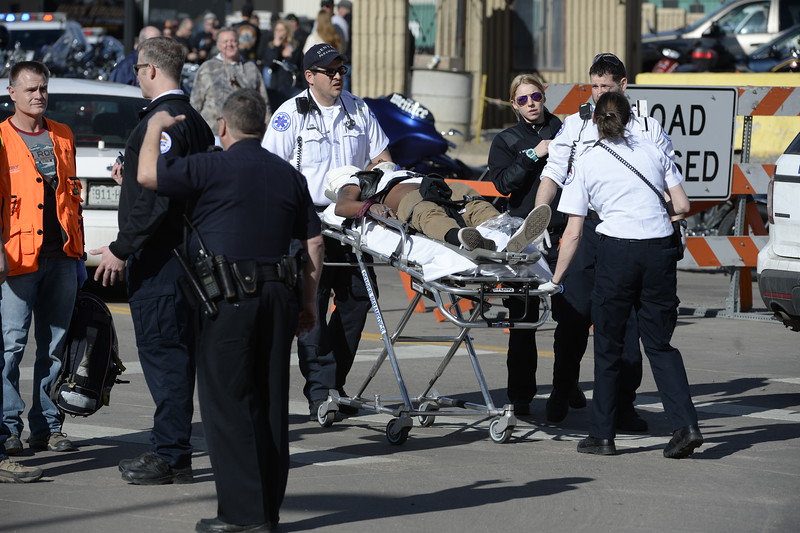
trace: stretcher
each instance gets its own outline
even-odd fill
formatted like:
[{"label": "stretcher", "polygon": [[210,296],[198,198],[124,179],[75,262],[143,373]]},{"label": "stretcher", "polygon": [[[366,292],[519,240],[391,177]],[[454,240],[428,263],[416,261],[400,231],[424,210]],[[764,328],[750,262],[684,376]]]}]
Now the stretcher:
[{"label": "stretcher", "polygon": [[[328,398],[318,407],[317,420],[324,427],[331,427],[341,404],[391,416],[385,431],[388,443],[401,446],[407,439],[415,417],[421,427],[432,426],[437,416],[474,416],[491,417],[488,434],[493,442],[504,443],[508,441],[517,422],[512,403],[496,407],[479,362],[470,332],[473,328],[537,328],[547,320],[550,312],[549,299],[538,287],[549,279],[550,272],[540,253],[534,247],[518,253],[477,250],[468,251],[408,231],[405,225],[396,220],[378,217],[349,221],[335,217],[332,206],[322,214],[323,234],[353,248],[367,290],[384,347],[355,394],[348,397],[340,396],[336,390],[330,390]],[[405,382],[394,347],[397,342],[451,342],[450,347],[432,376],[418,395],[412,396]],[[393,331],[387,329],[368,269],[375,266],[388,266],[408,274],[415,294]],[[462,344],[466,351],[484,402],[480,404],[440,395],[434,387]],[[422,296],[432,300],[443,316],[459,329],[455,336],[401,336]],[[537,322],[523,322],[505,314],[502,298],[540,296],[543,309]],[[399,396],[373,394],[371,398],[364,396],[368,387],[387,359],[393,370]],[[459,304],[462,299],[473,302],[472,310],[465,313]],[[325,264],[326,268],[351,264]]]}]

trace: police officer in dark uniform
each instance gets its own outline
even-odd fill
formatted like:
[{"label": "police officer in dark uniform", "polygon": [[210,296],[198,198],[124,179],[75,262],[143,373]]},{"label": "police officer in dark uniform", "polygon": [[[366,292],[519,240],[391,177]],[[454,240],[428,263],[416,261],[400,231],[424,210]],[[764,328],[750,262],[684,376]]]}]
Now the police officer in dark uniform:
[{"label": "police officer in dark uniform", "polygon": [[149,115],[161,110],[187,115],[186,121],[162,136],[160,150],[166,158],[206,151],[213,142],[213,135],[204,120],[190,105],[188,97],[180,90],[180,78],[184,60],[184,51],[178,42],[168,37],[155,37],[142,42],[139,48],[138,62],[134,67],[143,96],[153,100],[141,113],[141,122],[131,134],[126,144],[124,169],[116,163],[111,174],[121,181],[122,188],[119,205],[119,230],[116,240],[108,246],[90,252],[103,255],[94,277],[106,286],[123,279],[127,260],[128,294],[142,369],[156,407],[151,435],[151,450],[139,457],[121,461],[119,467],[125,481],[143,485],[192,482],[191,458],[192,448],[190,443],[195,375],[195,363],[189,328],[189,312],[185,299],[176,285],[182,271],[170,252],[183,241],[183,217],[186,207],[183,202],[161,197],[139,185],[136,180],[139,152]]},{"label": "police officer in dark uniform", "polygon": [[[242,89],[232,93],[223,106],[219,132],[224,151],[173,159],[159,157],[159,140],[166,131],[179,126],[184,117],[162,112],[151,117],[140,156],[138,181],[148,188],[158,188],[158,194],[193,201],[192,233],[188,255],[192,264],[201,248],[213,259],[213,276],[222,294],[210,298],[202,315],[198,351],[198,387],[203,423],[218,495],[218,517],[198,521],[196,531],[271,531],[277,524],[289,469],[288,428],[288,396],[290,351],[294,333],[310,331],[316,323],[316,287],[321,269],[323,249],[320,223],[303,176],[289,164],[259,146],[265,130],[266,103],[256,90]],[[303,271],[303,297],[301,313],[292,288],[291,261],[286,259],[292,238],[302,240],[309,256]]]}]

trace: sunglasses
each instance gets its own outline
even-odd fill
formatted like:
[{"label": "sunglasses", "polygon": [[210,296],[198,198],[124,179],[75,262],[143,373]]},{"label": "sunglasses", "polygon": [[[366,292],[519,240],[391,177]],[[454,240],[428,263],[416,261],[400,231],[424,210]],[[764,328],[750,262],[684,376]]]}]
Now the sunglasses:
[{"label": "sunglasses", "polygon": [[618,57],[613,54],[609,53],[600,53],[595,56],[592,62],[592,66],[593,65],[600,61],[605,61],[611,63],[615,65],[622,66],[622,62]]},{"label": "sunglasses", "polygon": [[313,69],[309,69],[311,72],[316,73],[323,74],[327,76],[332,79],[337,73],[343,76],[348,72],[348,67],[343,65],[341,67],[335,68],[322,69],[322,68]]},{"label": "sunglasses", "polygon": [[522,106],[527,103],[529,98],[534,102],[541,102],[545,96],[540,92],[536,92],[529,95],[520,96],[515,99],[517,105]]},{"label": "sunglasses", "polygon": [[134,64],[132,67],[135,74],[138,75],[139,70],[149,66],[151,66],[151,64],[147,63],[143,64]]}]

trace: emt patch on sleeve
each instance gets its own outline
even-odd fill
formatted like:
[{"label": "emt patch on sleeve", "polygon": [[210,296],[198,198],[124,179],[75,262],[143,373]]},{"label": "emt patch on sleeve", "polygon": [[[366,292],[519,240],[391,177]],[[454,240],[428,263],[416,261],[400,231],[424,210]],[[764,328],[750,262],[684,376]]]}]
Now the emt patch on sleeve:
[{"label": "emt patch on sleeve", "polygon": [[170,136],[167,132],[162,132],[160,140],[160,154],[166,154],[171,149],[172,145],[172,140]]},{"label": "emt patch on sleeve", "polygon": [[272,126],[274,130],[281,132],[286,131],[291,125],[291,119],[289,115],[285,112],[280,112],[273,116],[272,121]]}]

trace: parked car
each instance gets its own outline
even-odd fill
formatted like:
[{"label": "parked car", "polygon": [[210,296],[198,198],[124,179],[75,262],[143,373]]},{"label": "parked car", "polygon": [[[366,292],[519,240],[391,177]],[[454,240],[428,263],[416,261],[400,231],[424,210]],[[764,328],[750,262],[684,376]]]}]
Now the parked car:
[{"label": "parked car", "polygon": [[773,40],[758,48],[754,52],[739,59],[739,70],[745,72],[774,72],[779,70],[783,64],[790,62],[793,59],[797,59],[798,52],[800,51],[800,23],[782,32]]},{"label": "parked car", "polygon": [[774,176],[771,180],[768,191],[768,206],[770,226],[768,244],[759,252],[757,266],[759,290],[766,306],[787,327],[795,331],[800,331],[800,134],[798,134],[783,154],[778,159]]},{"label": "parked car", "polygon": [[800,23],[800,2],[796,0],[733,0],[723,5],[693,25],[676,30],[642,36],[642,72],[650,72],[662,56],[662,49],[667,48],[674,50],[685,57],[689,57],[691,50],[699,45],[708,48],[721,45],[734,57],[747,55],[774,38],[783,30]]},{"label": "parked car", "polygon": [[[108,244],[115,239],[118,229],[117,216],[120,188],[110,177],[111,166],[124,148],[128,136],[139,121],[139,112],[148,102],[141,97],[140,90],[131,86],[107,82],[61,78],[50,78],[48,86],[48,108],[45,117],[68,125],[73,131],[76,147],[77,172],[82,184],[84,228],[87,251]],[[13,103],[7,93],[0,97],[0,120],[4,120],[14,113]],[[99,256],[87,256],[87,266],[96,266],[99,262]],[[8,86],[7,80],[2,80],[3,86]]]}]

